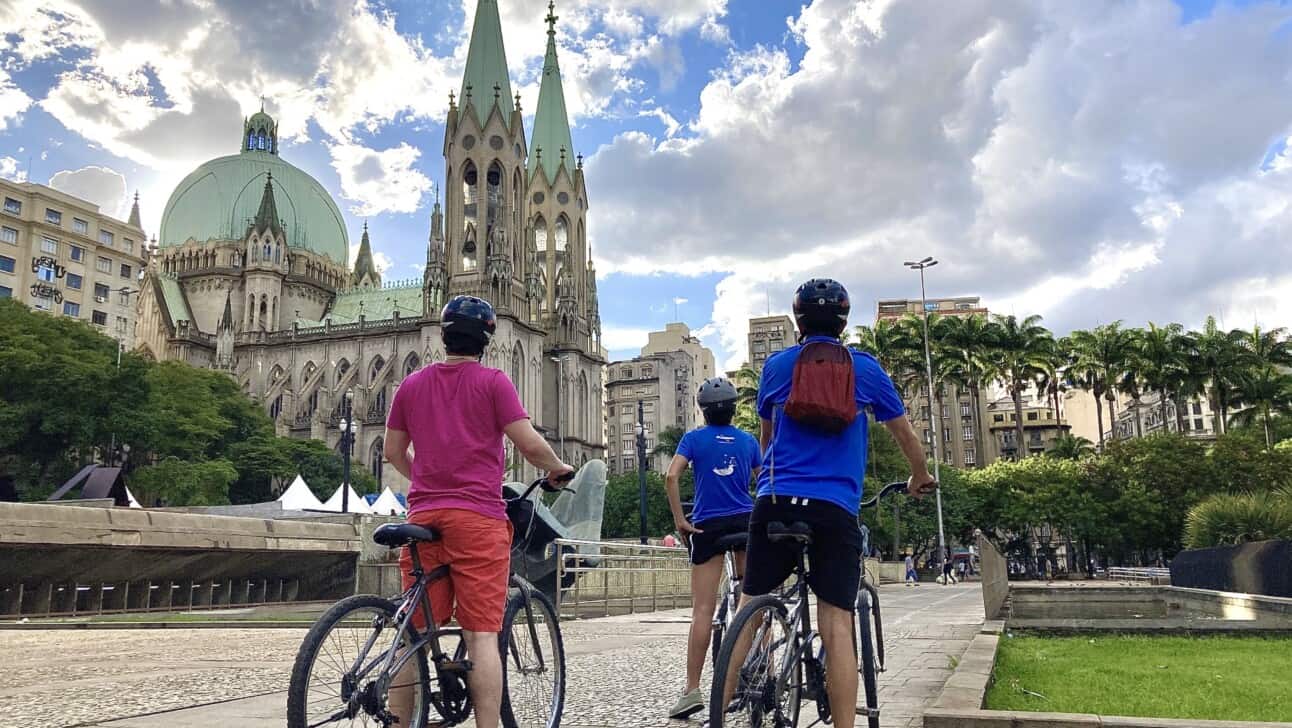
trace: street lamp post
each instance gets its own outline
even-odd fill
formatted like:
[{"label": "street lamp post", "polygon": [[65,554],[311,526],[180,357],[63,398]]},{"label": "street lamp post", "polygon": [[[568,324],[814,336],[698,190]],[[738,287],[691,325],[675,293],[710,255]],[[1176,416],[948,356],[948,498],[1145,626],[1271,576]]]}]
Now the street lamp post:
[{"label": "street lamp post", "polygon": [[[116,369],[117,375],[120,375],[122,356],[125,345],[124,341],[118,337],[117,342]],[[130,296],[141,291],[127,287],[123,287],[115,290],[125,297],[128,302]],[[115,429],[111,436],[111,442],[109,452],[109,456],[114,462],[116,457]],[[128,453],[128,448],[122,448]],[[123,457],[123,466],[124,464],[124,455]]]},{"label": "street lamp post", "polygon": [[638,400],[637,407],[636,441],[638,460],[639,484],[640,545],[647,545],[647,490],[646,469],[647,465],[646,440],[644,422],[644,408],[642,400]]},{"label": "street lamp post", "polygon": [[934,477],[937,484],[935,491],[938,525],[939,550],[938,555],[939,575],[942,571],[947,557],[940,492],[941,429],[940,414],[935,408],[933,373],[931,362],[928,309],[925,282],[925,269],[935,266],[939,262],[930,256],[917,262],[907,261],[903,264],[911,269],[919,271],[921,288],[921,304],[923,320],[924,346],[929,408],[933,442],[934,464]]},{"label": "street lamp post", "polygon": [[558,356],[553,356],[548,358],[556,364],[555,383],[555,423],[559,445],[561,461],[566,461],[564,428],[561,425],[561,400],[560,396],[561,388],[561,379],[563,372],[563,360]]},{"label": "street lamp post", "polygon": [[351,472],[351,445],[353,421],[352,412],[353,390],[346,390],[343,400],[344,404],[342,417],[339,423],[341,430],[341,439],[343,466],[342,501],[342,512],[347,514],[350,488]]}]

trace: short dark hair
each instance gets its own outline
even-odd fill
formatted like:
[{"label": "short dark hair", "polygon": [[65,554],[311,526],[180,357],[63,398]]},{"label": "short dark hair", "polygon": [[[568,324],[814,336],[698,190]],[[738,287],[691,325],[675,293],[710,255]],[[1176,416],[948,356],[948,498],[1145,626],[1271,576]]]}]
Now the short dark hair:
[{"label": "short dark hair", "polygon": [[712,406],[702,409],[702,413],[706,424],[716,426],[725,426],[730,425],[735,413],[735,407],[733,403],[729,405],[720,405]]},{"label": "short dark hair", "polygon": [[442,337],[448,354],[462,356],[473,356],[478,357],[483,355],[485,343],[478,338],[467,334],[450,331],[445,331]]}]

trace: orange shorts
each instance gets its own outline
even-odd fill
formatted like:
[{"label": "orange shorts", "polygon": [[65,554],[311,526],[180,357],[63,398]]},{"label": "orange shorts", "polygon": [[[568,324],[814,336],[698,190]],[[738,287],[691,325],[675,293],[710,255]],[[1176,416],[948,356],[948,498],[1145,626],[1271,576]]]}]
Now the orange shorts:
[{"label": "orange shorts", "polygon": [[[426,572],[446,563],[450,568],[449,576],[430,583],[426,592],[433,618],[441,627],[455,617],[462,629],[475,632],[501,632],[509,582],[512,527],[510,521],[494,519],[465,509],[439,509],[412,513],[407,522],[433,528],[441,535],[438,541],[418,544],[421,567]],[[410,547],[404,547],[400,558],[403,586],[407,590],[413,583]],[[423,610],[414,609],[413,622],[419,631],[426,628]]]}]

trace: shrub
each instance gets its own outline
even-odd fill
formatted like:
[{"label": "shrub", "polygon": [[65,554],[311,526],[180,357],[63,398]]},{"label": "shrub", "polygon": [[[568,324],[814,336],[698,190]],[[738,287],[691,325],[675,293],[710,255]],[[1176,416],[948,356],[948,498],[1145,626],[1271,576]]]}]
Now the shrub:
[{"label": "shrub", "polygon": [[1186,521],[1186,545],[1192,549],[1273,539],[1292,539],[1292,488],[1273,492],[1258,492],[1234,494],[1218,494],[1207,499],[1190,510]]}]

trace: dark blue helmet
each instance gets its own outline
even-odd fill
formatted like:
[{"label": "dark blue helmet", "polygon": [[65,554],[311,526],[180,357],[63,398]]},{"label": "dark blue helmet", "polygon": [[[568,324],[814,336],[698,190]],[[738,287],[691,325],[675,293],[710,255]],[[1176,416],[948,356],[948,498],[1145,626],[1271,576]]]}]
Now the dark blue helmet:
[{"label": "dark blue helmet", "polygon": [[720,377],[706,379],[701,385],[697,394],[697,403],[702,410],[715,407],[733,406],[739,397],[734,385],[727,379]]},{"label": "dark blue helmet", "polygon": [[472,296],[460,295],[451,299],[444,307],[441,314],[441,335],[456,334],[465,335],[486,346],[496,331],[496,314],[492,305],[483,299]]},{"label": "dark blue helmet", "polygon": [[850,301],[846,289],[835,280],[822,278],[809,280],[801,285],[796,292],[793,303],[793,310],[797,326],[802,336],[821,334],[838,337],[846,327],[850,306]]}]

